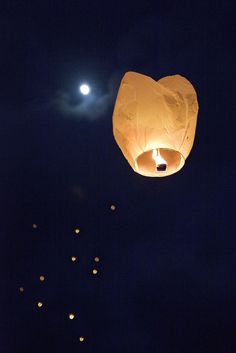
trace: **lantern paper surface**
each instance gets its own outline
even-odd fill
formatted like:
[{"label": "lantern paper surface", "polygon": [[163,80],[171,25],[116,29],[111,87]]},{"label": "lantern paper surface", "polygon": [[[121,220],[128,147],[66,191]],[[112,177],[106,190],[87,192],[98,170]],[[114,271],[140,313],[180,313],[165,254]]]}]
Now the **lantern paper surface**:
[{"label": "lantern paper surface", "polygon": [[179,75],[168,76],[156,81],[149,77],[135,72],[127,72],[122,79],[117,97],[113,114],[113,133],[116,141],[122,152],[134,171],[144,176],[157,177],[167,176],[177,172],[182,168],[190,152],[193,145],[197,119],[198,109],[197,95],[193,87],[189,81],[183,77]]}]

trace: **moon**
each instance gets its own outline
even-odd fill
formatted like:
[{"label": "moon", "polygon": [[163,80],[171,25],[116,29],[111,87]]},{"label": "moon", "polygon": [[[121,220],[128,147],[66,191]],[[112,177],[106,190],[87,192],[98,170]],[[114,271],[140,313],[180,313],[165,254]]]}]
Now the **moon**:
[{"label": "moon", "polygon": [[80,92],[84,95],[88,95],[90,93],[90,89],[89,85],[85,84],[81,84],[79,90],[80,88]]}]

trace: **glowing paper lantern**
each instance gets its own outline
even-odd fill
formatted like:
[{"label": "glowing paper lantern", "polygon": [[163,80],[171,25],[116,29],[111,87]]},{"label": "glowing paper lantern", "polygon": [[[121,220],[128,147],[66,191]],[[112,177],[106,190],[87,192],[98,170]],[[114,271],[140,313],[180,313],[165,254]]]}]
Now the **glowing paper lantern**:
[{"label": "glowing paper lantern", "polygon": [[113,131],[115,139],[125,157],[135,172],[145,176],[154,177],[161,177],[170,175],[180,170],[183,166],[190,152],[193,145],[197,120],[198,108],[197,96],[193,87],[189,81],[183,77],[179,75],[168,76],[156,81],[149,77],[135,72],[127,72],[122,79],[117,97],[113,115]]}]

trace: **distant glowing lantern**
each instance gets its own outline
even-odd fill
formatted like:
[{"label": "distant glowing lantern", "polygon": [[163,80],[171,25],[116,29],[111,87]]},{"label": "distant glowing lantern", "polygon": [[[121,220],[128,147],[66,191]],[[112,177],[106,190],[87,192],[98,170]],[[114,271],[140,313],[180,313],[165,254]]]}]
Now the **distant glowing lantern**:
[{"label": "distant glowing lantern", "polygon": [[168,76],[156,81],[149,77],[135,72],[127,72],[122,79],[117,98],[113,114],[113,131],[115,139],[121,150],[134,171],[142,175],[152,177],[161,177],[170,175],[179,171],[184,165],[185,161],[191,150],[193,145],[196,127],[198,110],[198,104],[196,92],[190,82],[182,76],[178,75]]}]

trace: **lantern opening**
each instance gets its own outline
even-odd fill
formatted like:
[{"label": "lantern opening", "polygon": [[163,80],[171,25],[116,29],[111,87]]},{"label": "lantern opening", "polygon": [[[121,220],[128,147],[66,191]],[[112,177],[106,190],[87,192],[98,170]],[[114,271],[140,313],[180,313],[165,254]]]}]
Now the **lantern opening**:
[{"label": "lantern opening", "polygon": [[146,176],[155,177],[162,177],[173,174],[180,170],[184,166],[185,160],[182,154],[176,150],[164,148],[155,148],[157,149],[152,149],[144,152],[136,158],[135,171],[142,175]]}]

